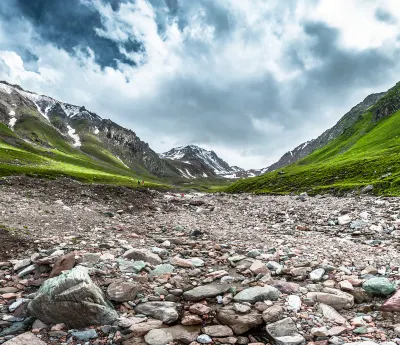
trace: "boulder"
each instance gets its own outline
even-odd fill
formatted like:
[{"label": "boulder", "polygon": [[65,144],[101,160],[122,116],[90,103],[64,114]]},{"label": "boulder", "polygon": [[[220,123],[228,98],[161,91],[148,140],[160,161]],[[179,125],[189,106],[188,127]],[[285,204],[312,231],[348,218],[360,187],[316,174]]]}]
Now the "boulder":
[{"label": "boulder", "polygon": [[179,317],[179,312],[178,308],[181,306],[173,302],[156,301],[154,302],[148,302],[140,304],[135,308],[135,312],[150,316],[156,319],[160,320],[166,324],[171,324],[175,322]]},{"label": "boulder", "polygon": [[63,323],[75,328],[80,328],[91,325],[104,325],[111,324],[118,319],[118,315],[105,298],[100,288],[93,283],[88,274],[88,270],[85,267],[79,266],[57,277],[49,279],[43,283],[36,296],[28,305],[29,313],[48,324]]}]

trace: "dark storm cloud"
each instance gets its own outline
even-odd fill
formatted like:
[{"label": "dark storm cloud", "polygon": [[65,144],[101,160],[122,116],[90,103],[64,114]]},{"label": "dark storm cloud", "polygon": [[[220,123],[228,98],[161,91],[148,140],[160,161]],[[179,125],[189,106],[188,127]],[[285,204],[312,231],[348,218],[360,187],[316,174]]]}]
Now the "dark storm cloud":
[{"label": "dark storm cloud", "polygon": [[384,9],[380,8],[378,8],[375,12],[375,18],[380,21],[389,24],[396,24],[397,20],[396,19],[391,13]]},{"label": "dark storm cloud", "polygon": [[[71,54],[75,54],[77,48],[89,48],[94,51],[96,60],[102,67],[110,66],[117,67],[117,60],[124,63],[133,64],[133,62],[120,52],[119,45],[122,43],[117,43],[102,37],[96,33],[95,29],[102,26],[101,16],[94,8],[80,1],[52,0],[14,0],[15,8],[19,9],[22,15],[32,23],[43,40],[47,41],[64,50]],[[133,40],[123,43],[125,48],[128,52],[137,51],[143,48],[140,42]],[[115,12],[119,10],[121,2],[127,2],[124,0],[107,0]]]},{"label": "dark storm cloud", "polygon": [[399,56],[398,52],[393,55],[389,58],[378,49],[374,48],[359,51],[341,48],[338,43],[339,31],[320,22],[309,22],[304,24],[304,30],[311,39],[310,49],[314,57],[320,58],[320,64],[307,72],[301,80],[297,80],[294,86],[294,90],[296,90],[296,96],[291,108],[302,112],[307,111],[317,111],[318,107],[327,102],[336,103],[345,98],[350,89],[362,88],[370,84],[379,84],[383,82],[387,79],[391,69],[395,64]]}]

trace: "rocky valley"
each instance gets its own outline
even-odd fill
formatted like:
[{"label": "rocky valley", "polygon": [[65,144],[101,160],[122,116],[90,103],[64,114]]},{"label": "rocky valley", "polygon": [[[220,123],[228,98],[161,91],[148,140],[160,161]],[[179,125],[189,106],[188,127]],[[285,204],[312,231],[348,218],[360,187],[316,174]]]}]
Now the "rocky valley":
[{"label": "rocky valley", "polygon": [[185,344],[314,344],[319,345],[357,343],[394,345],[400,343],[400,256],[399,251],[400,225],[400,201],[396,198],[364,196],[338,198],[328,195],[270,196],[160,192],[155,190],[83,184],[69,179],[54,180],[11,177],[0,180],[0,343],[9,345],[22,344],[38,345],[53,344],[138,344],[163,345],[168,343]]}]

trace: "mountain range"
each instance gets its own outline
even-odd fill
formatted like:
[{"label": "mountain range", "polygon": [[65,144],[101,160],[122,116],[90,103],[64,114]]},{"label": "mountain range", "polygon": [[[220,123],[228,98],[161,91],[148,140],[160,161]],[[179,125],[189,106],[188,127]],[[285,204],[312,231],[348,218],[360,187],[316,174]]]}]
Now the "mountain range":
[{"label": "mountain range", "polygon": [[286,153],[275,163],[266,168],[245,170],[236,166],[230,166],[214,152],[192,145],[177,147],[163,153],[156,153],[131,130],[123,127],[108,119],[104,119],[84,107],[61,102],[53,98],[27,91],[16,85],[0,81],[0,175],[21,174],[51,177],[64,175],[87,181],[123,184],[130,184],[137,179],[156,184],[199,184],[226,185],[228,180],[239,180],[228,187],[226,191],[237,192],[282,193],[305,191],[315,193],[327,190],[339,190],[343,191],[359,189],[372,184],[375,191],[385,194],[400,194],[400,141],[399,137],[400,115],[400,83],[386,92],[371,94],[342,117],[337,124],[323,133],[317,138],[306,142]]},{"label": "mountain range", "polygon": [[0,157],[0,165],[2,174],[16,173],[61,174],[83,177],[97,176],[101,179],[110,179],[144,178],[156,181],[173,182],[181,182],[197,179],[217,179],[236,178],[237,174],[248,176],[244,170],[238,167],[231,167],[214,153],[193,145],[173,149],[163,154],[158,154],[139,138],[136,133],[98,115],[84,107],[61,102],[53,98],[27,91],[18,86],[2,81],[0,85],[0,147],[3,153]]}]

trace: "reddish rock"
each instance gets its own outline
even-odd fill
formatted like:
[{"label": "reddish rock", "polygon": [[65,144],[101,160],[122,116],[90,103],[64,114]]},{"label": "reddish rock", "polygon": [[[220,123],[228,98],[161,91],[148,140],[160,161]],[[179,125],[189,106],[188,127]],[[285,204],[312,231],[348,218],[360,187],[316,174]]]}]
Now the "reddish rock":
[{"label": "reddish rock", "polygon": [[57,259],[50,274],[50,278],[58,276],[64,271],[72,269],[75,265],[75,253],[73,252],[68,254],[67,254]]},{"label": "reddish rock", "polygon": [[189,311],[194,314],[201,315],[205,315],[211,312],[211,308],[205,305],[200,303],[197,303],[191,306],[190,305]]},{"label": "reddish rock", "polygon": [[391,312],[399,312],[400,310],[400,290],[398,290],[395,294],[384,303],[381,308],[382,311]]}]

